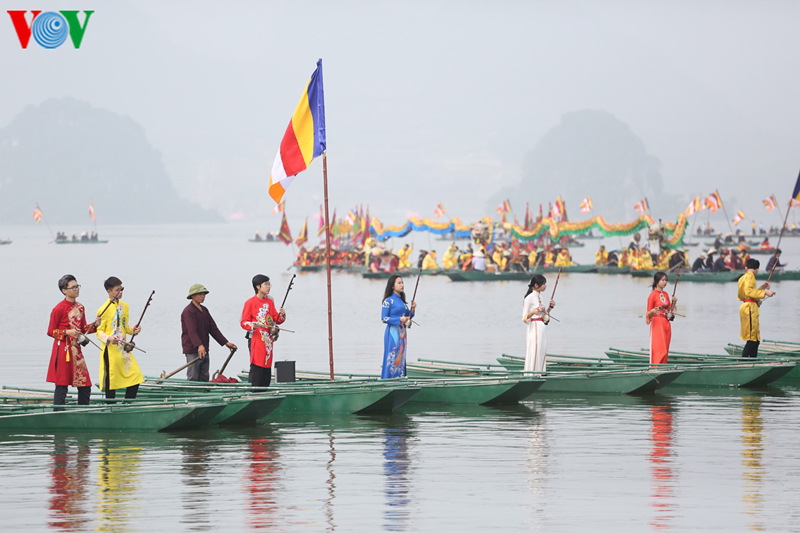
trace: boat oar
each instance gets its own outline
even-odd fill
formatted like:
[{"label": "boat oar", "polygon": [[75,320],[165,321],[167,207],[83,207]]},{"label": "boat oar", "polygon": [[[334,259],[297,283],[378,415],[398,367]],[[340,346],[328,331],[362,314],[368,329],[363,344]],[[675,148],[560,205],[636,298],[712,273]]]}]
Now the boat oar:
[{"label": "boat oar", "polygon": [[160,376],[160,379],[167,379],[185,369],[191,365],[203,358],[198,357],[183,365],[174,371],[168,374],[163,370]]},{"label": "boat oar", "polygon": [[[414,295],[413,293],[411,305],[412,304],[413,305],[414,304],[421,276],[422,268],[420,267],[418,271],[418,274],[415,286]],[[410,323],[406,324],[406,329],[409,329],[414,322],[409,318]]]},{"label": "boat oar", "polygon": [[236,348],[232,348],[231,347],[229,356],[226,359],[221,369],[216,371],[212,376],[212,379],[216,379],[218,375],[219,376],[223,376],[222,375],[229,362],[234,354],[237,350]]}]

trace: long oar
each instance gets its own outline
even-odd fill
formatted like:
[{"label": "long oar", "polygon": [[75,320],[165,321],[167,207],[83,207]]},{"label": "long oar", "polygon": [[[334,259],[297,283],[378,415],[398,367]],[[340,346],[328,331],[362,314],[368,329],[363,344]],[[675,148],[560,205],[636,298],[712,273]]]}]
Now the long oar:
[{"label": "long oar", "polygon": [[168,374],[163,370],[160,376],[160,379],[167,379],[185,369],[198,361],[203,358],[198,357],[180,367],[174,371]]},{"label": "long oar", "polygon": [[[416,282],[411,304],[413,305],[414,304],[418,288],[421,276],[422,268],[419,268]],[[410,320],[409,318],[409,322],[406,327],[407,329],[411,328],[412,324],[412,323],[416,323]],[[418,322],[417,325],[419,325]]]},{"label": "long oar", "polygon": [[237,350],[236,348],[232,348],[231,347],[229,356],[226,359],[221,369],[216,371],[212,376],[212,379],[216,379],[217,376],[222,375],[232,357]]}]

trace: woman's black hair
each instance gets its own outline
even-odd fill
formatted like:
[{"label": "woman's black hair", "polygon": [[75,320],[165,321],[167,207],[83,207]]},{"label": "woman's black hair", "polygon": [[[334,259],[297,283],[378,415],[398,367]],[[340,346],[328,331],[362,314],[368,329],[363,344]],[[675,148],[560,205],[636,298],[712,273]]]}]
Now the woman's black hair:
[{"label": "woman's black hair", "polygon": [[58,282],[58,287],[61,292],[65,291],[68,287],[69,283],[72,281],[77,281],[73,275],[68,274],[61,277]]},{"label": "woman's black hair", "polygon": [[[403,277],[396,274],[394,274],[389,277],[382,301],[386,300],[389,297],[394,293],[394,285],[397,279]],[[398,293],[403,302],[406,303],[406,298],[404,290],[403,292]]]},{"label": "woman's black hair", "polygon": [[654,274],[652,289],[656,289],[658,284],[662,278],[667,278],[667,274],[663,271],[659,271]]},{"label": "woman's black hair", "polygon": [[123,284],[121,280],[117,277],[111,276],[104,282],[104,287],[107,291],[117,286],[121,286]]},{"label": "woman's black hair", "polygon": [[535,274],[532,278],[528,286],[528,290],[525,295],[525,297],[532,293],[535,287],[540,286],[546,283],[546,279],[543,275],[539,274]]},{"label": "woman's black hair", "polygon": [[270,281],[270,279],[267,275],[260,274],[253,277],[252,282],[253,287],[256,294],[258,293],[258,287],[264,283]]}]

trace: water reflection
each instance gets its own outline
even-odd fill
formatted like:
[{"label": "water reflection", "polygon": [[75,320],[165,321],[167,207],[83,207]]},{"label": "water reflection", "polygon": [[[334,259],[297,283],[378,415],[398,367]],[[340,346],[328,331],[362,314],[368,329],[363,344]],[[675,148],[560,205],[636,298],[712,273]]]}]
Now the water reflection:
[{"label": "water reflection", "polygon": [[384,529],[390,531],[401,531],[407,529],[409,514],[410,492],[409,479],[410,461],[409,446],[410,440],[413,436],[413,431],[410,425],[403,424],[395,427],[388,427],[384,429],[384,466],[385,486]]},{"label": "water reflection", "polygon": [[668,528],[671,520],[674,516],[675,501],[672,462],[673,412],[671,402],[667,401],[664,403],[650,406],[651,430],[651,440],[652,446],[649,458],[651,465],[651,470],[653,481],[653,488],[651,505],[655,512],[651,525],[658,529]]},{"label": "water reflection", "polygon": [[336,477],[333,466],[336,457],[335,440],[334,432],[328,432],[329,452],[329,459],[326,464],[326,470],[328,473],[328,478],[326,482],[329,497],[324,500],[324,511],[328,527],[327,528],[328,531],[335,531],[336,528],[334,520],[333,509],[333,504],[335,497],[335,491],[336,487],[335,482]]},{"label": "water reflection", "polygon": [[91,453],[87,438],[80,436],[56,436],[53,445],[53,451],[50,457],[51,463],[49,492],[50,496],[49,503],[50,518],[48,524],[51,529],[70,531],[83,529],[90,520],[86,507],[86,497],[88,488]]},{"label": "water reflection", "polygon": [[98,481],[98,504],[97,509],[99,524],[97,530],[102,531],[111,531],[117,533],[131,529],[136,530],[140,525],[131,523],[131,518],[140,514],[137,505],[139,501],[138,494],[140,487],[140,464],[142,448],[138,446],[115,444],[112,440],[100,439],[98,448],[99,454]]},{"label": "water reflection", "polygon": [[763,448],[762,437],[763,422],[761,416],[761,398],[754,396],[747,396],[742,398],[742,438],[743,448],[741,453],[744,469],[742,473],[744,484],[743,501],[745,514],[749,516],[748,528],[753,531],[765,531],[764,522],[760,520],[763,506],[763,497],[761,493],[764,470],[762,463]]},{"label": "water reflection", "polygon": [[281,470],[278,449],[278,440],[273,434],[250,438],[247,447],[247,469],[245,486],[248,496],[248,502],[246,509],[248,525],[253,529],[278,528],[281,524],[277,515],[278,507],[276,500],[277,495],[281,487],[279,475]]},{"label": "water reflection", "polygon": [[519,410],[526,409],[527,435],[526,442],[527,456],[525,462],[526,480],[529,492],[531,496],[528,500],[530,509],[529,518],[529,529],[536,530],[543,529],[545,525],[543,521],[546,497],[546,483],[549,475],[548,464],[550,449],[547,437],[547,420],[543,411],[529,409],[523,406],[519,406]]},{"label": "water reflection", "polygon": [[217,449],[206,440],[200,439],[194,439],[189,441],[181,447],[182,453],[181,474],[186,490],[182,491],[183,506],[185,511],[182,523],[190,524],[189,530],[202,531],[212,529],[211,518],[209,511],[209,502],[212,496],[212,477],[209,472],[212,461],[212,456]]}]

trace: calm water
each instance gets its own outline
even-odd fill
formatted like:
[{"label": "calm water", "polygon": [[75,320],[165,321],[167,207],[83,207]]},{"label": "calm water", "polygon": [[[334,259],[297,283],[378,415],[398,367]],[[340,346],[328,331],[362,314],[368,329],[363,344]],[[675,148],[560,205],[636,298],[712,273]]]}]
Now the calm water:
[{"label": "calm water", "polygon": [[[238,530],[472,530],[481,529],[569,531],[716,530],[800,530],[800,514],[795,505],[800,483],[800,449],[796,446],[800,416],[800,390],[783,387],[760,390],[691,391],[675,389],[650,397],[542,397],[514,408],[403,409],[388,417],[324,417],[312,419],[278,419],[264,426],[167,434],[0,435],[0,501],[4,501],[3,529],[83,531]],[[56,279],[69,271],[84,285],[80,299],[91,315],[105,300],[101,281],[112,274],[122,278],[134,321],[151,290],[157,290],[138,344],[148,352],[136,356],[144,372],[152,375],[181,366],[179,317],[190,285],[203,282],[211,292],[205,301],[226,337],[241,346],[245,343],[238,323],[243,301],[252,295],[249,279],[258,272],[272,276],[275,299],[282,300],[293,252],[281,244],[249,244],[250,227],[221,225],[189,227],[114,227],[101,231],[110,244],[97,246],[49,246],[45,228],[0,228],[0,236],[12,236],[14,245],[0,247],[0,271],[5,282],[0,317],[0,361],[6,371],[3,383],[43,388],[51,341],[45,334],[50,309],[60,300]],[[423,278],[418,294],[420,327],[410,332],[410,360],[422,357],[488,363],[501,353],[523,354],[525,330],[520,318],[525,283],[457,284],[438,278]],[[548,327],[549,352],[599,356],[609,346],[641,348],[649,342],[643,315],[648,282],[623,276],[565,275],[558,286],[556,313],[561,322]],[[336,370],[379,372],[383,330],[379,317],[383,283],[348,274],[333,275]],[[723,344],[738,341],[738,305],[735,285],[686,284],[677,286],[680,306],[687,317],[673,323],[673,349],[721,353]],[[287,302],[288,327],[298,333],[282,335],[276,347],[277,359],[296,360],[300,369],[327,370],[325,274],[300,274]],[[762,332],[765,337],[799,341],[800,281],[774,284],[779,296],[762,306]],[[800,266],[800,238],[783,242],[785,260]],[[415,234],[414,247],[445,249],[446,243]],[[239,351],[226,372],[229,376],[247,365],[247,355]],[[588,262],[600,241],[572,253],[579,262]],[[99,355],[86,349],[91,375],[97,377]],[[213,346],[211,370],[221,367],[224,349]]]}]

